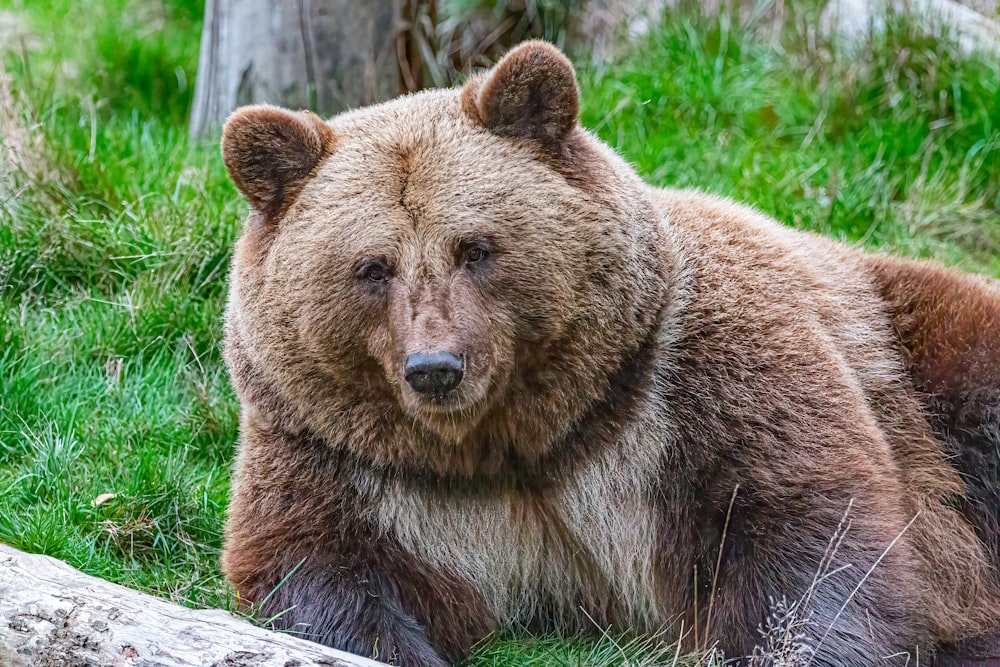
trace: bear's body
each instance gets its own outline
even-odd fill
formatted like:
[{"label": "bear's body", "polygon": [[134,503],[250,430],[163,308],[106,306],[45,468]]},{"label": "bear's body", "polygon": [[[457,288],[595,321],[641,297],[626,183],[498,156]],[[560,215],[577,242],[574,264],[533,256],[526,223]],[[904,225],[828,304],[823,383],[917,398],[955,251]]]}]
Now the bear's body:
[{"label": "bear's body", "polygon": [[572,632],[607,627],[683,638],[683,650],[719,646],[731,659],[751,654],[775,601],[800,602],[795,624],[817,665],[903,664],[951,645],[983,651],[1000,627],[998,497],[1000,490],[1000,286],[930,264],[872,256],[819,237],[790,230],[748,209],[706,195],[648,188],[621,159],[576,125],[576,90],[571,66],[553,47],[531,42],[458,91],[430,91],[321,122],[314,116],[258,107],[234,113],[223,136],[226,165],[256,212],[237,248],[226,331],[227,362],[244,407],[240,450],[227,529],[224,569],[246,600],[268,600],[262,613],[319,641],[407,665],[444,664],[496,629],[524,627]]}]

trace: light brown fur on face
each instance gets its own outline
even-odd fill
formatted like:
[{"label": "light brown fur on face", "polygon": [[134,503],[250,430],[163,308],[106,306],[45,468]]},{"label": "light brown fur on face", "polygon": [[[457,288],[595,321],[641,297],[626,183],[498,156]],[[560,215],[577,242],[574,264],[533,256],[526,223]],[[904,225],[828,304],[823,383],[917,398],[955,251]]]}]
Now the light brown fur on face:
[{"label": "light brown fur on face", "polygon": [[[603,378],[647,333],[657,313],[644,305],[664,289],[666,278],[655,227],[640,231],[622,227],[619,220],[652,215],[642,202],[619,196],[618,201],[583,197],[557,173],[534,159],[538,147],[502,141],[464,115],[457,97],[445,92],[431,92],[377,108],[345,115],[330,125],[338,146],[288,208],[272,244],[243,259],[252,244],[245,238],[238,249],[242,263],[253,265],[267,252],[265,271],[234,275],[242,304],[251,299],[256,324],[239,338],[262,366],[297,379],[281,389],[295,394],[301,420],[320,433],[341,430],[341,412],[368,410],[364,403],[385,402],[382,417],[396,422],[388,439],[383,422],[366,429],[366,416],[358,414],[354,434],[357,452],[377,460],[469,475],[479,466],[498,465],[482,457],[495,441],[511,451],[499,455],[535,460],[601,391]],[[468,367],[457,393],[441,404],[422,402],[402,379],[402,367],[408,353],[442,350],[464,354]],[[460,270],[462,247],[472,243],[490,245],[490,254],[480,271]],[[357,276],[371,260],[381,262],[394,278],[386,285],[367,290]],[[611,302],[580,290],[580,285],[603,280],[617,281],[623,296]],[[596,327],[608,330],[608,341],[587,341],[586,365],[571,350],[583,340],[581,332]],[[585,222],[601,235],[599,242],[577,236],[559,221],[568,218]],[[525,182],[563,195],[540,200]],[[537,414],[535,419],[516,419],[510,403]],[[559,383],[542,376],[553,364],[560,367]],[[621,276],[613,263],[626,261],[635,271]],[[419,122],[413,122],[411,102],[426,110]],[[571,397],[562,390],[567,381],[577,386],[580,395]],[[299,346],[278,345],[273,339],[303,339]],[[454,447],[461,438],[471,442],[474,452]],[[413,433],[414,421],[428,431]],[[630,326],[638,318],[646,330]],[[252,315],[244,305],[240,318]],[[574,141],[591,141],[581,133]],[[313,411],[313,403],[330,407]]]},{"label": "light brown fur on face", "polygon": [[[989,649],[999,630],[1000,472],[1000,288],[929,264],[871,256],[819,237],[790,230],[747,208],[703,194],[651,189],[618,157],[576,123],[578,103],[573,67],[554,47],[533,41],[517,48],[496,67],[457,90],[428,91],[328,120],[266,107],[238,110],[227,124],[222,147],[226,166],[255,211],[234,253],[225,355],[245,412],[222,566],[246,598],[285,613],[280,623],[325,643],[407,664],[445,665],[494,630],[524,627],[572,632],[610,626],[678,638],[681,628],[699,630],[681,637],[683,650],[718,644],[730,658],[751,654],[772,599],[802,600],[802,631],[816,665],[904,664],[906,655],[960,655]],[[460,365],[460,380],[429,392],[413,379],[413,362],[423,355],[443,355]],[[299,562],[304,563],[273,595],[271,590]]]}]

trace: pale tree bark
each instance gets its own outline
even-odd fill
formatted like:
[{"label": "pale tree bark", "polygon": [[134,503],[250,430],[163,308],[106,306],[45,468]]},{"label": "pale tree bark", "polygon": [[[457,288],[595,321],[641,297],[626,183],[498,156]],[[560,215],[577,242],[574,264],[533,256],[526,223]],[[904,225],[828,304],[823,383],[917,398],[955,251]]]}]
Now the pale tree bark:
[{"label": "pale tree bark", "polygon": [[396,34],[400,27],[402,3],[394,0],[206,0],[200,57],[190,128],[193,137],[218,129],[228,114],[238,106],[255,103],[269,103],[295,108],[311,109],[325,115],[393,97],[401,92],[402,86],[396,54]]},{"label": "pale tree bark", "polygon": [[828,37],[841,40],[850,46],[862,47],[871,35],[885,30],[888,16],[892,13],[912,15],[916,26],[928,35],[936,37],[945,35],[954,40],[965,55],[978,50],[989,56],[1000,57],[1000,18],[996,16],[997,0],[828,0],[821,16],[821,30]]},{"label": "pale tree bark", "polygon": [[385,667],[384,664],[325,647],[290,635],[265,630],[221,610],[192,610],[82,573],[51,557],[26,554],[0,543],[0,665],[7,667],[69,666],[76,667],[270,667]]}]

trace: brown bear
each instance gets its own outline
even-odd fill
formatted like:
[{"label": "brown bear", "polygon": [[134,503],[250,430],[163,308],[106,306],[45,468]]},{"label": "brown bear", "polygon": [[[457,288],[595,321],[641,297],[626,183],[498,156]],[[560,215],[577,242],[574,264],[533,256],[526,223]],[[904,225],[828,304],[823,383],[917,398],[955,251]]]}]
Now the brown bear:
[{"label": "brown bear", "polygon": [[225,355],[242,407],[241,435],[222,564],[233,585],[277,625],[329,645],[405,665],[445,665],[492,632],[516,628],[573,633],[607,627],[679,640],[683,651],[715,648],[736,663],[768,664],[768,632],[793,636],[804,663],[825,666],[900,665],[993,649],[1000,626],[1000,285],[930,263],[876,256],[781,225],[752,210],[709,195],[649,188],[616,154],[577,124],[578,95],[573,66],[551,45],[529,41],[459,89],[426,91],[323,121],[312,114],[259,105],[235,111],[223,131],[223,162],[253,211],[235,251],[225,332]]}]

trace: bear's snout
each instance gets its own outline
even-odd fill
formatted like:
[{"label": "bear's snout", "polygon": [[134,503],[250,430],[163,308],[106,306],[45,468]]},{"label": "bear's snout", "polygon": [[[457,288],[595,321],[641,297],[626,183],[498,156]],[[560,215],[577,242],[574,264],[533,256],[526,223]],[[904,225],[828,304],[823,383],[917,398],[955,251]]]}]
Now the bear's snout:
[{"label": "bear's snout", "polygon": [[429,353],[419,352],[408,355],[404,367],[404,376],[408,384],[417,392],[428,397],[441,398],[454,389],[460,384],[464,374],[464,358],[447,351]]}]

